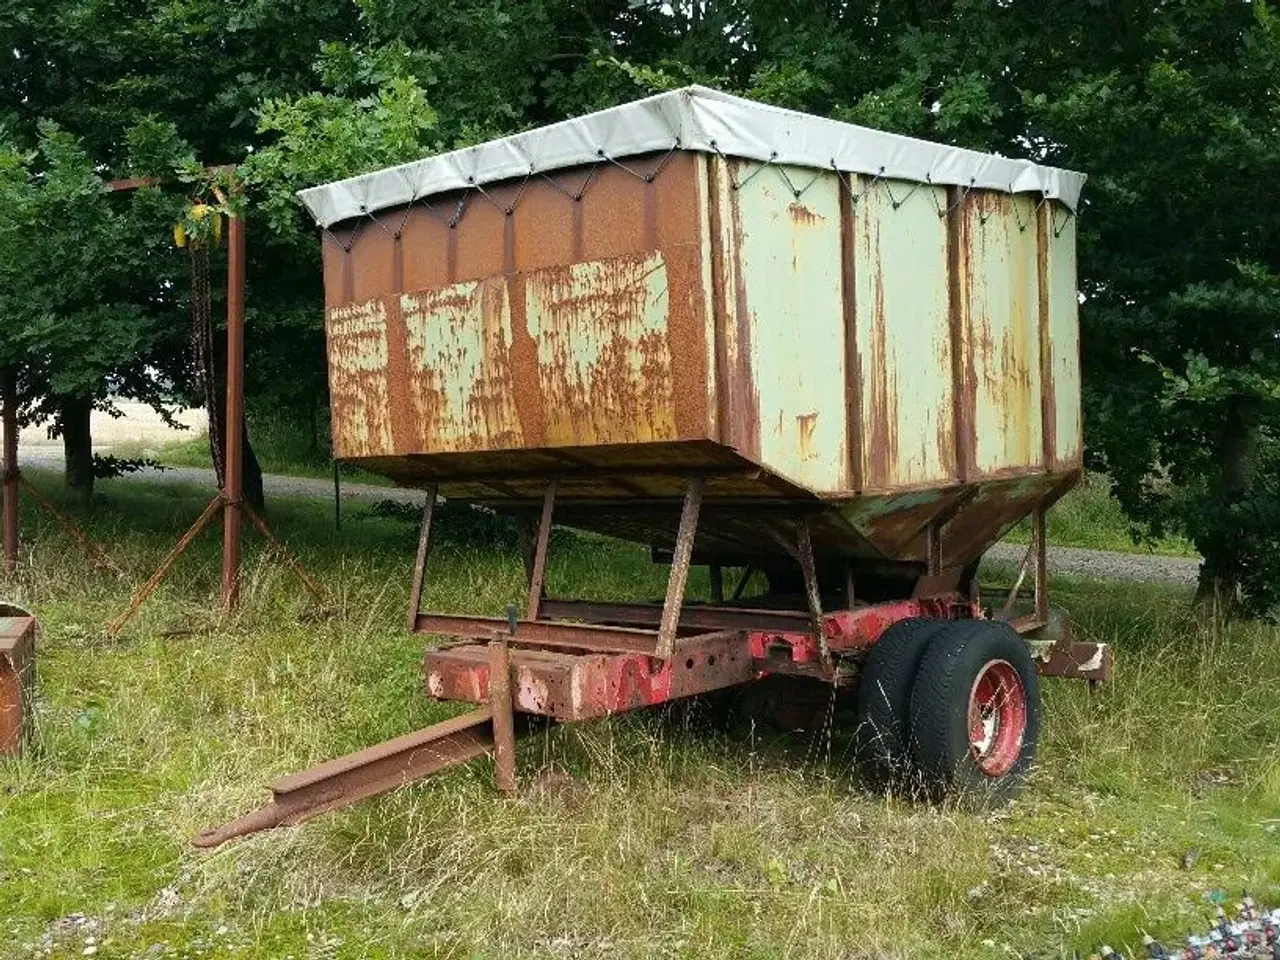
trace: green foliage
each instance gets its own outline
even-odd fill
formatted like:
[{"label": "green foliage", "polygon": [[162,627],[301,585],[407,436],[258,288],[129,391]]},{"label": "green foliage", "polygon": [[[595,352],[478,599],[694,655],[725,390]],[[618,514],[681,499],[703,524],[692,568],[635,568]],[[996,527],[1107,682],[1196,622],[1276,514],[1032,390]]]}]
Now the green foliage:
[{"label": "green foliage", "polygon": [[38,125],[35,151],[22,150],[12,139],[0,146],[0,246],[0,359],[20,364],[29,412],[56,413],[59,398],[86,398],[105,403],[111,390],[152,400],[162,389],[155,361],[176,343],[167,315],[172,305],[173,258],[165,247],[174,204],[152,189],[128,197],[109,194],[96,165],[77,138],[50,121]]},{"label": "green foliage", "polygon": [[294,194],[301,188],[418,158],[437,146],[429,138],[437,126],[437,116],[427,103],[425,93],[414,78],[397,76],[382,80],[374,93],[354,99],[331,93],[312,93],[298,97],[267,100],[261,108],[258,132],[274,137],[272,144],[251,156],[241,168],[246,182],[263,188],[261,207],[273,229],[285,236],[300,236],[297,227],[298,205]]},{"label": "green foliage", "polygon": [[[243,161],[250,201],[249,404],[311,420],[325,399],[317,240],[293,195],[300,188],[690,83],[709,83],[775,104],[1083,170],[1091,175],[1079,221],[1087,443],[1091,466],[1109,473],[1128,516],[1154,536],[1189,535],[1206,559],[1205,583],[1258,612],[1272,602],[1263,588],[1280,529],[1257,528],[1255,546],[1237,548],[1240,529],[1271,516],[1277,427],[1279,208],[1265,197],[1280,170],[1280,19],[1270,3],[990,2],[867,5],[823,0],[599,0],[319,0],[313,3],[138,0],[124,8],[115,0],[0,3],[0,25],[15,55],[0,59],[0,121],[9,131],[0,180],[9,184],[50,163],[37,122],[51,119],[83,143],[80,179],[107,169],[190,170],[193,165]],[[60,255],[9,259],[65,265],[96,285],[118,275],[142,277],[129,296],[112,295],[94,315],[71,283],[46,296],[54,313],[75,308],[83,321],[69,330],[46,309],[24,343],[86,352],[59,377],[84,386],[97,375],[128,381],[139,395],[153,389],[139,371],[163,369],[180,387],[185,378],[178,349],[137,319],[181,305],[182,273],[169,286],[154,281],[167,231],[143,227],[140,199],[103,205],[128,219],[143,253],[131,264],[108,252],[111,231],[126,228],[84,201],[87,244],[48,243]],[[5,187],[17,222],[35,201]],[[9,277],[41,272],[8,264]]]}]

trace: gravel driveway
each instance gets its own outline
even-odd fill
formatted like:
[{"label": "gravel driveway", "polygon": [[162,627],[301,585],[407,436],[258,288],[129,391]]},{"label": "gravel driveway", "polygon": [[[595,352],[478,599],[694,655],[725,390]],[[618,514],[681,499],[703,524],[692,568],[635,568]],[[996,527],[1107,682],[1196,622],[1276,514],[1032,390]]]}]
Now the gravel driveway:
[{"label": "gravel driveway", "polygon": [[[1142,582],[1165,582],[1193,585],[1197,582],[1199,559],[1136,553],[1112,552],[1050,545],[1048,557],[1049,570],[1053,572],[1090,578]],[[279,496],[333,497],[333,481],[326,479],[265,475],[264,483],[265,494]],[[374,501],[388,499],[404,502],[422,503],[422,491],[354,483],[342,483],[343,500]],[[133,476],[159,483],[193,484],[214,487],[214,473],[209,468],[176,467],[158,471],[144,471]],[[25,447],[21,451],[21,464],[35,468],[62,469],[61,450]],[[992,560],[1018,565],[1027,549],[1024,545],[1000,543],[987,554]]]}]

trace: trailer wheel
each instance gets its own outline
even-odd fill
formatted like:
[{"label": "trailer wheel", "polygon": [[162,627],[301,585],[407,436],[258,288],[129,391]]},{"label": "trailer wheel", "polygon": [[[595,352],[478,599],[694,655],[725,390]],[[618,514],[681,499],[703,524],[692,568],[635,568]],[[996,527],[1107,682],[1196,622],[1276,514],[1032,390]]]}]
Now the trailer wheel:
[{"label": "trailer wheel", "polygon": [[862,668],[859,680],[855,741],[858,755],[868,779],[878,787],[900,785],[912,768],[910,745],[910,696],[917,670],[931,642],[950,625],[945,619],[913,618],[895,623],[886,630],[872,648]]},{"label": "trailer wheel", "polygon": [[1020,789],[1036,754],[1040,721],[1039,691],[1036,670],[1025,641],[1006,623],[995,621],[966,621],[952,625],[938,636],[921,661],[910,699],[910,730],[915,757],[928,788],[940,798],[946,796],[979,806],[1004,803]]}]

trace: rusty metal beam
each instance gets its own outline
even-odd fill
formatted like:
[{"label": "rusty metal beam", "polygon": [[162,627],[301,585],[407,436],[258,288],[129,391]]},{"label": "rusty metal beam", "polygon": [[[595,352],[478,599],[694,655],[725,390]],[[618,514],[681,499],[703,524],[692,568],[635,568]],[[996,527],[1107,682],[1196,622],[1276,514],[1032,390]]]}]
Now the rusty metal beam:
[{"label": "rusty metal beam", "polygon": [[718,604],[723,603],[725,598],[724,593],[724,586],[723,567],[717,563],[713,563],[709,567],[710,590],[712,602]]},{"label": "rusty metal beam", "polygon": [[[657,637],[654,631],[584,624],[551,623],[544,621],[525,621],[518,621],[509,641],[514,644],[603,653],[636,653],[655,656]],[[414,631],[418,633],[488,641],[499,631],[507,630],[509,624],[505,618],[424,613],[416,618]]]},{"label": "rusty metal beam", "polygon": [[804,582],[809,618],[809,631],[816,638],[824,662],[829,658],[829,651],[824,630],[820,591],[809,526],[807,518],[803,518],[797,523],[794,542],[783,530],[771,524],[766,526],[768,533],[793,559],[800,566]]},{"label": "rusty metal beam", "polygon": [[514,719],[511,679],[511,660],[506,634],[498,633],[489,645],[489,668],[488,687],[494,746],[495,786],[499,792],[510,795],[515,792],[517,784]]},{"label": "rusty metal beam", "polygon": [[663,659],[669,659],[673,656],[680,615],[698,521],[705,481],[703,477],[698,476],[690,479],[684,501],[671,566],[661,622],[659,626],[657,653]]},{"label": "rusty metal beam", "polygon": [[270,803],[227,824],[200,832],[191,842],[199,848],[211,848],[237,837],[280,826],[297,825],[325,812],[341,808],[485,754],[494,747],[491,711],[484,708],[324,763],[310,769],[281,778],[269,786],[274,796]]},{"label": "rusty metal beam", "polygon": [[1035,550],[1035,613],[1039,619],[1047,621],[1049,613],[1046,515],[1047,509],[1043,503],[1038,503],[1032,514],[1033,534],[1033,542]]},{"label": "rusty metal beam", "polygon": [[108,624],[106,631],[108,637],[115,638],[123,627],[135,614],[142,604],[161,583],[171,567],[196,537],[223,507],[224,503],[223,494],[219,493],[211,500],[202,513],[166,556],[152,575],[133,596],[128,607]]},{"label": "rusty metal beam", "polygon": [[[681,629],[712,630],[739,629],[792,631],[805,629],[809,622],[809,612],[738,607],[725,607],[686,603],[682,608],[679,623]],[[550,619],[578,619],[594,623],[657,627],[661,621],[663,606],[658,604],[601,602],[578,600],[543,600],[542,617]]]},{"label": "rusty metal beam", "polygon": [[18,478],[20,483],[45,511],[50,514],[90,557],[98,567],[111,570],[119,576],[125,576],[120,567],[67,516],[63,513],[33,484],[23,475],[19,473]]},{"label": "rusty metal beam", "polygon": [[553,481],[547,485],[544,495],[537,536],[532,553],[532,563],[529,575],[529,588],[527,608],[527,620],[537,620],[539,616],[539,607],[542,602],[545,578],[546,559],[550,536],[557,483]]},{"label": "rusty metal beam", "polygon": [[253,525],[268,543],[280,554],[281,558],[299,579],[317,603],[323,603],[325,599],[324,591],[320,586],[308,573],[297,558],[274,534],[263,518],[247,502],[242,507]]},{"label": "rusty metal beam", "polygon": [[424,588],[425,574],[433,532],[433,523],[438,491],[438,486],[434,483],[427,486],[423,509],[423,516],[417,548],[407,619],[407,628],[412,632],[415,628],[420,611]]}]

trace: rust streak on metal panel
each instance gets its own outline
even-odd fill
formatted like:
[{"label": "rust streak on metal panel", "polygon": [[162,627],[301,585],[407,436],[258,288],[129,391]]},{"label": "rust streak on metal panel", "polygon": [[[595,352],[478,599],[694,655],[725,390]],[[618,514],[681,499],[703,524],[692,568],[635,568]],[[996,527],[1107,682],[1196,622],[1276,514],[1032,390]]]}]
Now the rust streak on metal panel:
[{"label": "rust streak on metal panel", "polygon": [[721,209],[721,201],[727,190],[724,180],[724,168],[721,160],[704,160],[708,173],[708,205],[711,269],[711,304],[713,323],[715,369],[714,376],[717,409],[716,418],[716,440],[730,445],[733,441],[733,433],[730,421],[730,404],[733,396],[726,329],[728,322],[728,309],[725,272],[726,254]]},{"label": "rust streak on metal panel", "polygon": [[791,219],[797,225],[804,226],[817,225],[824,221],[824,217],[797,200],[789,205],[787,209]]},{"label": "rust streak on metal panel", "polygon": [[953,432],[956,452],[955,457],[957,472],[962,482],[971,479],[975,470],[976,435],[974,407],[975,403],[974,382],[976,375],[966,324],[967,313],[965,291],[969,278],[970,255],[968,249],[969,239],[965,228],[968,199],[960,200],[960,188],[952,187],[947,192],[948,277],[953,393]]},{"label": "rust streak on metal panel", "polygon": [[1041,414],[1044,467],[1046,471],[1052,471],[1057,461],[1056,444],[1056,433],[1055,384],[1048,267],[1049,241],[1051,224],[1048,218],[1052,211],[1051,205],[1047,201],[1038,205],[1036,219],[1036,244],[1038,307],[1037,320],[1039,335],[1039,359],[1041,375]]},{"label": "rust streak on metal panel", "polygon": [[402,300],[404,271],[402,240],[392,237],[392,289],[384,298],[386,309],[386,366],[385,371],[388,421],[394,449],[414,449],[418,442],[418,424],[414,423],[412,398],[415,393],[408,355],[409,345]]},{"label": "rust streak on metal panel", "polygon": [[860,491],[864,484],[863,470],[862,387],[861,361],[857,340],[855,219],[856,213],[848,189],[839,189],[841,227],[842,299],[845,356],[845,410],[847,433],[846,483],[851,490]]},{"label": "rust streak on metal panel", "polygon": [[508,349],[507,361],[511,376],[515,407],[520,422],[523,445],[530,447],[546,445],[548,421],[539,367],[538,344],[529,333],[528,322],[526,279],[523,274],[518,273],[508,280],[508,298],[510,306],[512,339]]},{"label": "rust streak on metal panel", "polygon": [[[870,351],[868,375],[871,381],[871,410],[866,412],[867,484],[878,487],[891,484],[895,476],[898,454],[897,429],[898,425],[896,363],[887,348],[884,278],[883,273],[877,269],[874,284],[874,305],[870,319]],[[871,251],[878,250],[878,244],[869,242],[868,246]]]},{"label": "rust streak on metal panel", "polygon": [[730,399],[731,444],[744,455],[757,462],[760,458],[761,436],[759,397],[755,385],[752,364],[752,333],[753,319],[747,292],[745,245],[746,234],[743,225],[739,192],[729,188],[730,184],[741,181],[743,161],[729,160],[722,183],[726,186],[726,199],[730,210],[731,248],[728,252],[734,262],[735,332],[734,343],[735,347],[730,380],[732,395]]},{"label": "rust streak on metal panel", "polygon": [[440,723],[277,780],[271,786],[273,800],[265,806],[225,825],[200,832],[191,842],[199,848],[213,848],[233,838],[276,827],[299,824],[325,812],[341,808],[485,754],[493,747],[492,715],[486,708]]},{"label": "rust streak on metal panel", "polygon": [[667,249],[665,259],[668,290],[668,310],[665,335],[667,356],[670,367],[671,401],[673,405],[676,436],[682,438],[706,437],[708,430],[706,312],[700,260],[700,246],[691,244]]}]

